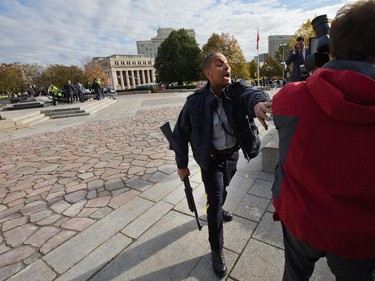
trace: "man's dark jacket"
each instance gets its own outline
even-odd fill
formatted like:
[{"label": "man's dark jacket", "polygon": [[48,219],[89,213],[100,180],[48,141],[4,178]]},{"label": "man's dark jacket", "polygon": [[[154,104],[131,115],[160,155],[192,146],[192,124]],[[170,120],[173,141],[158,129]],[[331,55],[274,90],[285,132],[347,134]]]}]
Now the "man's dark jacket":
[{"label": "man's dark jacket", "polygon": [[[304,63],[301,58],[300,53],[298,50],[294,55],[292,49],[289,53],[287,58],[285,62],[288,66],[293,63],[293,67],[290,78],[291,82],[303,81],[302,80],[302,73],[300,67],[300,65],[303,65]],[[305,55],[306,57],[311,54],[310,49],[306,48],[306,53]]]},{"label": "man's dark jacket", "polygon": [[[177,120],[173,133],[173,146],[176,156],[176,160],[178,168],[188,168],[188,143],[190,142],[194,158],[201,168],[207,170],[213,148],[212,138],[213,128],[213,113],[215,109],[216,96],[210,91],[209,82],[205,88],[200,89],[188,97],[186,102]],[[238,145],[241,147],[245,157],[248,161],[259,153],[259,139],[257,136],[257,129],[254,123],[254,106],[259,102],[264,102],[269,100],[269,96],[264,92],[250,88],[238,82],[229,85],[223,90],[222,103],[229,123],[235,135]],[[256,130],[255,135],[250,132],[249,125]],[[257,140],[257,147],[252,146]]]}]

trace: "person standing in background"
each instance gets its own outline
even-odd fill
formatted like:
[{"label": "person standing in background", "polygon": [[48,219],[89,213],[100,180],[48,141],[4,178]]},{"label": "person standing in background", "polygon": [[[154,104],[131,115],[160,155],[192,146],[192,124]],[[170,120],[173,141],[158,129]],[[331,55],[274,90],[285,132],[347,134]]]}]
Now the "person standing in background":
[{"label": "person standing in background", "polygon": [[74,89],[73,85],[72,85],[70,80],[68,80],[66,85],[65,83],[64,87],[65,97],[66,103],[71,104],[73,103],[73,93]]},{"label": "person standing in background", "polygon": [[76,85],[76,89],[80,102],[84,102],[85,100],[83,93],[83,87],[79,80],[77,80]]},{"label": "person standing in background", "polygon": [[289,53],[287,58],[285,62],[288,66],[293,63],[293,66],[291,76],[291,82],[294,82],[306,80],[309,75],[305,67],[304,66],[304,61],[306,57],[310,54],[310,50],[309,49],[305,47],[305,44],[304,37],[300,36],[296,39],[297,42],[294,47]]}]

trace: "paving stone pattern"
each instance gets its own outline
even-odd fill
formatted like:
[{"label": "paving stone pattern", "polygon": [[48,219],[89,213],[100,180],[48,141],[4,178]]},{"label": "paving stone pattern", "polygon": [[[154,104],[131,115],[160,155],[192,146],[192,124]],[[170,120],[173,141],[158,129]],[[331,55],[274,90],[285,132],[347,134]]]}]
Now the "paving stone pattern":
[{"label": "paving stone pattern", "polygon": [[[186,203],[182,182],[177,178],[174,156],[159,128],[167,120],[173,125],[188,93],[165,93],[161,94],[141,94],[118,96],[118,101],[90,116],[49,120],[29,128],[0,133],[0,280],[18,281],[29,280],[101,280],[219,280],[212,271],[205,212],[205,196],[199,168],[191,158],[189,166],[191,173],[190,179],[203,229],[198,232],[195,220]],[[231,280],[281,280],[283,265],[283,246],[280,224],[272,221],[271,187],[273,175],[262,172],[261,154],[248,164],[241,156],[238,166],[238,171],[231,184],[225,208],[234,214],[234,220],[225,225],[225,254],[228,265],[228,275],[222,279]],[[323,261],[319,262],[311,280],[334,280]],[[263,145],[267,140],[266,131],[259,127]]]},{"label": "paving stone pattern", "polygon": [[[176,171],[173,153],[166,148],[166,141],[158,128],[167,120],[175,120],[184,98],[177,97],[159,98],[149,95],[145,104],[154,108],[145,110],[140,107],[133,116],[122,118],[118,115],[113,119],[88,122],[81,126],[66,128],[58,132],[44,133],[2,143],[0,149],[1,164],[0,171],[0,227],[1,231],[0,242],[0,268],[23,262],[35,253],[46,254],[124,204],[136,195]],[[155,108],[161,105],[165,105],[161,108]]]}]

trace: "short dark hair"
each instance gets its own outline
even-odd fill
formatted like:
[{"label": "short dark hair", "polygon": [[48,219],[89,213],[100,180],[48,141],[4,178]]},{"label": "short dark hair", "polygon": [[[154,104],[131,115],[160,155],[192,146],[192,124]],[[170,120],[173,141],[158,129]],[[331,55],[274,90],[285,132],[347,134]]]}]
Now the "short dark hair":
[{"label": "short dark hair", "polygon": [[330,52],[333,57],[338,60],[350,60],[367,62],[371,63],[375,63],[375,19],[375,0],[367,0],[365,1],[359,1],[353,4],[349,4],[342,7],[338,12],[335,18],[332,22],[330,30]]},{"label": "short dark hair", "polygon": [[296,40],[297,42],[302,41],[304,41],[304,37],[302,36],[298,36]]},{"label": "short dark hair", "polygon": [[213,53],[208,53],[204,58],[201,63],[201,67],[203,72],[208,68],[211,61],[211,59],[214,55],[218,54],[222,54],[218,52],[211,52]]}]

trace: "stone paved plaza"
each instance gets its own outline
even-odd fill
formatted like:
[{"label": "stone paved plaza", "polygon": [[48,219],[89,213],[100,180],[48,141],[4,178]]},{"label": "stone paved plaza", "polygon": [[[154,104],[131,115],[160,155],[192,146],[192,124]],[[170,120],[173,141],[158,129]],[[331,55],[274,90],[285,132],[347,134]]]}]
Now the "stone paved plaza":
[{"label": "stone paved plaza", "polygon": [[[194,194],[203,229],[198,232],[195,220],[187,206],[182,183],[177,177],[174,156],[159,128],[167,120],[173,125],[188,93],[164,93],[160,94],[140,94],[119,96],[116,102],[90,116],[48,120],[28,128],[0,132],[0,280],[218,280],[212,271],[205,216],[205,197],[198,167],[192,159],[190,166]],[[283,265],[283,248],[280,224],[272,221],[271,187],[273,175],[262,172],[261,154],[248,164],[242,157],[239,162],[238,172],[230,186],[226,209],[234,214],[234,221],[225,224],[225,250],[229,272],[225,280],[281,280]],[[323,259],[318,264],[311,280],[334,280]],[[263,128],[259,127],[263,145],[270,137]]]}]

